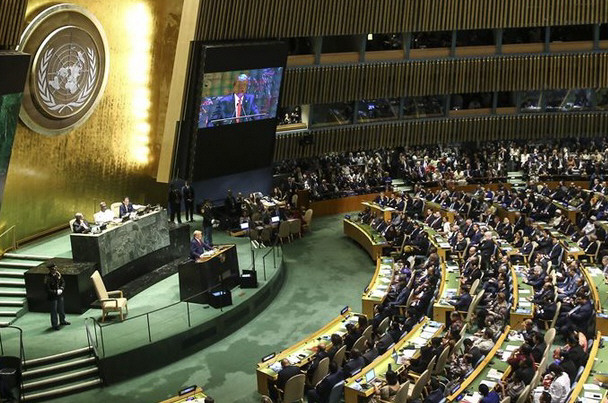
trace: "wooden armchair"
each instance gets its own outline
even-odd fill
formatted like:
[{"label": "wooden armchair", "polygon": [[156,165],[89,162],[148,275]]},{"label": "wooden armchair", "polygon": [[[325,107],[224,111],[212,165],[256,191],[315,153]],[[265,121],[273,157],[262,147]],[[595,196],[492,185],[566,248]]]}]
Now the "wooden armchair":
[{"label": "wooden armchair", "polygon": [[115,291],[107,291],[102,279],[98,271],[95,271],[91,276],[96,293],[102,309],[102,317],[101,322],[104,322],[105,318],[109,312],[119,312],[120,320],[124,320],[123,309],[128,315],[127,299],[123,297],[123,293],[119,290]]}]

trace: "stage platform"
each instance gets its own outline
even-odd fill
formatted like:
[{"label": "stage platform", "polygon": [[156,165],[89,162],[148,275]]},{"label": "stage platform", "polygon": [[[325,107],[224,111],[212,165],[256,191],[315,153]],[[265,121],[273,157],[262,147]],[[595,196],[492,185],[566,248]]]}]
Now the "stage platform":
[{"label": "stage platform", "polygon": [[[232,290],[233,305],[220,310],[205,305],[180,302],[179,281],[176,273],[146,288],[128,300],[129,314],[123,323],[115,316],[103,323],[97,323],[101,316],[101,310],[92,308],[81,315],[68,315],[67,320],[72,323],[58,331],[51,329],[49,314],[29,312],[16,320],[12,325],[22,329],[26,360],[60,353],[89,345],[89,339],[97,350],[100,360],[100,367],[107,383],[123,380],[177,360],[212,343],[237,329],[251,319],[267,305],[281,286],[284,278],[281,249],[266,248],[251,250],[249,238],[235,238],[221,232],[214,232],[213,244],[236,244],[240,270],[250,269],[255,259],[259,287],[255,289],[242,289],[238,286]],[[18,249],[16,254],[37,255],[71,258],[70,233],[66,230]],[[18,346],[17,333],[3,335],[4,346],[9,348]],[[200,228],[200,223],[194,222],[191,229]],[[112,367],[111,371],[103,370]],[[147,364],[143,367],[142,360]]]}]

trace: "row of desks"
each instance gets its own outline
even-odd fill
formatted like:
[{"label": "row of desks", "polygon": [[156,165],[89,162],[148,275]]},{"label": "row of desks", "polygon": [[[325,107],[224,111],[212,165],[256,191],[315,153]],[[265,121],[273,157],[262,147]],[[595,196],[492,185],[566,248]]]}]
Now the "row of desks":
[{"label": "row of desks", "polygon": [[343,226],[344,234],[360,244],[368,253],[374,262],[380,257],[381,257],[383,248],[388,245],[388,243],[385,238],[380,235],[367,224],[359,223],[353,221],[349,219],[343,219]]},{"label": "row of desks", "polygon": [[368,287],[364,291],[362,297],[362,311],[368,318],[372,318],[374,315],[374,309],[376,305],[382,304],[385,300],[391,285],[396,275],[394,267],[394,260],[389,257],[383,257],[378,259],[377,260],[376,269]]},{"label": "row of desks", "polygon": [[336,333],[342,336],[346,333],[346,324],[349,323],[357,324],[359,314],[353,313],[346,307],[342,313],[316,332],[290,347],[257,364],[256,372],[258,392],[261,394],[268,395],[268,380],[276,380],[278,371],[280,370],[280,362],[283,358],[287,358],[293,365],[303,367],[314,359],[316,352],[316,347],[321,341],[325,341],[327,350],[331,348],[331,335]]},{"label": "row of desks", "polygon": [[419,354],[419,349],[430,341],[434,337],[438,336],[442,333],[444,328],[443,324],[431,321],[426,317],[398,341],[393,348],[388,349],[384,354],[365,367],[357,374],[345,381],[345,403],[356,403],[361,399],[369,398],[374,392],[374,385],[365,385],[365,374],[374,369],[377,378],[384,380],[389,364],[395,372],[400,373],[404,368],[403,363],[405,359],[416,358]]}]

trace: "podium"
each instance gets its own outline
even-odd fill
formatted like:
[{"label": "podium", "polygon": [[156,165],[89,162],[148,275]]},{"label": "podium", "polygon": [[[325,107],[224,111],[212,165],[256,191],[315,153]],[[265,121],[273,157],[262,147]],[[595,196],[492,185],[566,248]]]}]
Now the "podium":
[{"label": "podium", "polygon": [[180,293],[180,300],[194,303],[207,304],[211,302],[210,294],[220,291],[226,291],[231,289],[240,284],[238,261],[236,250],[236,245],[223,245],[212,255],[204,257],[198,261],[188,260],[181,263],[178,266]]}]

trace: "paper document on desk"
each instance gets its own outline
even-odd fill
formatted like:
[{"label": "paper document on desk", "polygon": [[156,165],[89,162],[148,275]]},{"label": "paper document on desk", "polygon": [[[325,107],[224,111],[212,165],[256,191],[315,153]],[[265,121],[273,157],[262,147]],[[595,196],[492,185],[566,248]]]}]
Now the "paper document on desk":
[{"label": "paper document on desk", "polygon": [[469,396],[470,395],[465,396],[462,400],[463,403],[479,403],[482,397],[478,392],[474,392],[473,395]]},{"label": "paper document on desk", "polygon": [[426,345],[427,344],[427,340],[422,338],[420,336],[415,338],[410,342],[417,348],[420,348]]},{"label": "paper document on desk", "polygon": [[603,274],[602,270],[596,267],[591,267],[587,269],[591,276],[600,276]]},{"label": "paper document on desk", "polygon": [[383,298],[386,294],[386,292],[385,291],[375,290],[370,295],[371,298]]},{"label": "paper document on desk", "polygon": [[427,340],[428,340],[434,336],[435,332],[434,328],[430,330],[426,330],[424,331],[420,334],[420,338]]},{"label": "paper document on desk", "polygon": [[281,365],[280,361],[277,361],[269,366],[270,369],[276,373],[277,373],[282,369],[282,365]]},{"label": "paper document on desk", "polygon": [[527,307],[531,307],[531,303],[527,301],[523,300],[524,301],[520,300],[519,302],[519,306],[522,307],[526,308]]},{"label": "paper document on desk", "polygon": [[587,383],[583,385],[583,389],[585,390],[594,391],[598,391],[600,390],[600,386],[596,384],[588,383]]},{"label": "paper document on desk", "polygon": [[521,289],[519,290],[518,290],[520,294],[530,294],[531,292],[531,290],[529,289]]},{"label": "paper document on desk", "polygon": [[508,345],[505,347],[505,351],[509,352],[509,353],[514,351],[518,349],[520,347],[516,345]]},{"label": "paper document on desk", "polygon": [[440,248],[450,249],[451,247],[451,245],[449,243],[445,242],[442,242],[438,243],[438,244]]},{"label": "paper document on desk", "polygon": [[299,357],[295,356],[296,355],[292,355],[288,357],[287,356],[287,360],[291,363],[290,364],[294,365],[300,362],[300,361]]},{"label": "paper document on desk", "polygon": [[399,354],[398,359],[398,364],[401,365],[406,361],[404,360],[410,359],[413,357],[417,350],[413,349],[405,349]]},{"label": "paper document on desk", "polygon": [[487,377],[488,378],[498,381],[502,379],[503,373],[493,368],[488,372]]}]

